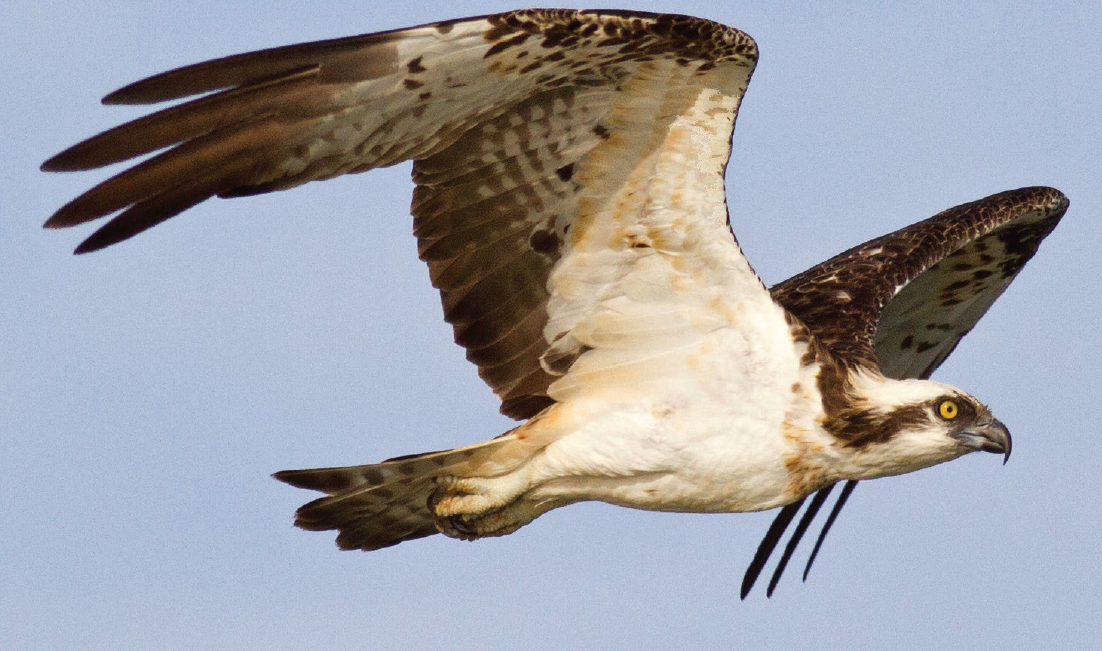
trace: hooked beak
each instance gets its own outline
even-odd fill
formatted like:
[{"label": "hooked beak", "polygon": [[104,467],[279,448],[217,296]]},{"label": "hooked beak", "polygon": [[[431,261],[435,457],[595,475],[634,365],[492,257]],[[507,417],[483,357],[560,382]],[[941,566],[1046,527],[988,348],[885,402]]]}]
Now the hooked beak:
[{"label": "hooked beak", "polygon": [[980,450],[993,453],[1003,453],[1005,465],[1011,453],[1012,445],[1012,438],[1007,428],[995,418],[990,423],[961,431],[953,435],[957,440],[964,445],[975,450]]}]

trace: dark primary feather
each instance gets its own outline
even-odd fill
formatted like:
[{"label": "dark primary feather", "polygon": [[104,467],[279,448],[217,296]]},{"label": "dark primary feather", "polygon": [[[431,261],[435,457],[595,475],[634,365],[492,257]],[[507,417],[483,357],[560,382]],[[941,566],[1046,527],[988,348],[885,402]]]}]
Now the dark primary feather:
[{"label": "dark primary feather", "polygon": [[833,484],[815,493],[813,498],[804,514],[801,518],[774,571],[767,589],[767,597],[771,597],[776,586],[799,542],[814,518],[832,490],[834,485]]},{"label": "dark primary feather", "polygon": [[[551,403],[546,388],[579,351],[550,356],[546,338],[548,277],[577,214],[575,169],[597,145],[617,134],[622,142],[661,146],[653,134],[662,132],[690,99],[712,87],[734,87],[748,80],[756,59],[756,44],[743,32],[693,17],[620,11],[525,10],[374,34],[269,49],[186,66],[137,82],[106,96],[107,103],[149,103],[210,93],[109,130],[72,147],[44,163],[44,171],[87,170],[151,153],[151,157],[103,182],[59,209],[45,225],[64,228],[118,213],[76,249],[81,254],[125,240],[213,196],[236,197],[290,188],[308,182],[413,160],[415,188],[412,207],[419,252],[442,299],[444,315],[482,377],[502,400],[501,412],[518,419],[531,418]],[[629,83],[639,70],[669,97],[666,105],[636,99]],[[625,147],[606,172],[610,176],[630,171],[649,152]]]},{"label": "dark primary feather", "polygon": [[[928,379],[1019,272],[1066,212],[1068,199],[1053,188],[1031,187],[996,194],[943,211],[935,216],[850,249],[771,288],[772,298],[806,324],[816,338],[843,362],[874,368],[893,378]],[[767,533],[744,577],[745,597],[803,500],[781,509]],[[794,533],[774,574],[767,595],[771,593],[812,518],[833,486],[820,490]],[[804,580],[820,549],[826,534],[858,482],[847,481],[823,528],[805,568]],[[853,338],[854,325],[864,336]]]},{"label": "dark primary feather", "polygon": [[782,507],[767,531],[743,577],[740,593],[742,600],[746,598],[776,545],[780,540],[789,524],[799,510],[806,498],[802,498],[797,501]]},{"label": "dark primary feather", "polygon": [[[847,480],[844,485],[841,493],[826,520],[809,557],[802,575],[802,580],[806,581],[807,577],[814,562],[828,533],[841,510],[843,508],[849,497],[858,484],[858,480]],[[794,536],[793,548],[799,542],[799,538]]]},{"label": "dark primary feather", "polygon": [[[327,83],[340,83],[380,77],[392,72],[397,64],[392,44],[401,38],[401,34],[417,27],[411,27],[375,33],[278,47],[224,57],[178,68],[137,81],[110,93],[101,100],[108,105],[137,105],[158,103],[225,89],[257,88],[295,76],[299,71],[325,71],[321,81]],[[458,21],[448,21],[426,26],[439,28]]]}]

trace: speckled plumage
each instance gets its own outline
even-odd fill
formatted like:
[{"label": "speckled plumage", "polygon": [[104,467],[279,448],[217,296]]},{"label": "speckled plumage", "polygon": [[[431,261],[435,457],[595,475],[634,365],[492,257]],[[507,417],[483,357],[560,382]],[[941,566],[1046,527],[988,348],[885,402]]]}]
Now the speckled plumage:
[{"label": "speckled plumage", "polygon": [[[94,168],[168,148],[67,203],[46,224],[72,226],[119,212],[76,249],[82,253],[120,242],[213,196],[240,197],[412,160],[414,234],[457,340],[502,402],[503,413],[526,422],[497,438],[455,450],[404,457],[375,465],[277,472],[282,481],[327,493],[299,510],[296,523],[309,530],[338,529],[341,548],[375,549],[438,532],[465,539],[509,533],[550,509],[587,498],[651,510],[746,511],[793,504],[836,483],[913,470],[978,449],[1009,448],[1009,435],[981,404],[962,392],[936,383],[885,379],[928,376],[1021,268],[1067,207],[1062,194],[1045,188],[1017,190],[960,207],[851,251],[767,291],[744,257],[728,227],[723,182],[734,121],[758,54],[752,38],[737,30],[690,17],[617,11],[526,10],[342,39],[277,48],[196,64],[139,81],[106,97],[107,103],[150,103],[209,93],[88,139],[45,162],[44,169],[58,171]],[[946,398],[960,406],[961,423],[935,413]],[[774,528],[763,543],[766,556],[784,528]]]}]

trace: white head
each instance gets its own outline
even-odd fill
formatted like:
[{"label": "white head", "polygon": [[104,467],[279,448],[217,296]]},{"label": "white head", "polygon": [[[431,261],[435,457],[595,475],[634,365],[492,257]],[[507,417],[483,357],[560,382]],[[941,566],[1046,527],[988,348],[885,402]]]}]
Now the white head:
[{"label": "white head", "polygon": [[1005,461],[1011,453],[1011,437],[1005,426],[993,417],[989,409],[973,397],[951,386],[928,380],[892,380],[874,373],[858,372],[848,376],[845,401],[835,405],[824,402],[828,408],[823,423],[825,429],[843,442],[850,466],[851,479],[863,479],[905,473],[947,461],[977,450],[1002,453]]}]

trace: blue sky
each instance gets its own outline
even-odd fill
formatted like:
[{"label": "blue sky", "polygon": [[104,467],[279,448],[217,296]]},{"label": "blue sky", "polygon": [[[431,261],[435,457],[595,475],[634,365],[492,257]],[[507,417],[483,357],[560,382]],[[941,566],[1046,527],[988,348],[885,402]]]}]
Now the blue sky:
[{"label": "blue sky", "polygon": [[1102,439],[1097,417],[1102,401],[1102,294],[1097,289],[1102,228],[1101,9],[1093,3],[966,3],[961,4],[636,2],[609,6],[697,14],[743,29],[757,40],[762,56],[739,117],[727,182],[732,216],[743,249],[767,283],[777,282],[844,249],[965,201],[1024,185],[1053,185],[1069,195],[1072,209],[1032,262],[936,375],[984,399],[1015,435],[1015,455],[1005,468],[991,455],[973,455],[914,475],[862,483],[831,535],[806,585],[791,571],[770,601],[758,592],[740,603],[737,584],[773,514],[693,515],[644,513],[592,503],[555,511],[508,538],[466,543],[435,537],[368,554],[336,551],[332,536],[293,529],[292,511],[312,495],[268,478],[279,469],[360,463],[483,440],[511,426],[452,340],[410,235],[408,165],[255,198],[211,201],[127,243],[84,257],[69,254],[89,230],[56,232],[39,228],[52,211],[105,175],[40,173],[41,160],[78,140],[143,112],[140,108],[99,106],[98,98],[121,85],[168,68],[250,49],[368,32],[514,8],[501,2],[418,3],[414,9],[373,2],[93,2],[8,2],[0,10],[0,126],[0,573],[0,646],[12,649],[462,649],[995,648],[1087,648],[1102,636]]}]

